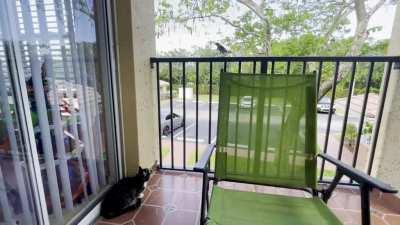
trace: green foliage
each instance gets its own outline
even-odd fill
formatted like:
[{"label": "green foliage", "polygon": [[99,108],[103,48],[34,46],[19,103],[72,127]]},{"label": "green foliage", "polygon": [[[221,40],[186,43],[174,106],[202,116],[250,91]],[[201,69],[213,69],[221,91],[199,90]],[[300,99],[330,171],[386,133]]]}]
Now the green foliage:
[{"label": "green foliage", "polygon": [[373,124],[369,122],[366,122],[365,126],[363,130],[363,134],[366,135],[371,135],[373,130]]},{"label": "green foliage", "polygon": [[281,56],[303,56],[314,55],[314,53],[318,51],[320,46],[323,44],[324,40],[320,37],[316,36],[312,34],[303,34],[303,35],[280,41],[273,41],[272,55]]},{"label": "green foliage", "polygon": [[[156,22],[158,35],[168,32],[178,24],[185,28],[191,32],[196,28],[196,21],[206,21],[210,22],[219,21],[231,26],[234,28],[234,36],[221,38],[222,40],[233,52],[244,55],[251,55],[266,54],[273,42],[294,39],[300,39],[304,35],[309,38],[311,34],[320,38],[331,40],[331,37],[323,37],[327,33],[340,37],[348,32],[345,27],[349,22],[346,16],[337,19],[337,14],[347,7],[346,2],[311,0],[304,3],[300,3],[296,1],[262,1],[259,3],[252,1],[256,6],[251,7],[239,1],[225,0],[176,0],[172,1],[164,0],[158,0],[156,3]],[[320,41],[314,45],[312,54],[318,53],[318,49],[322,49],[324,43]],[[334,31],[341,31],[340,34]]]},{"label": "green foliage", "polygon": [[[273,55],[310,55],[314,43],[322,40],[311,35],[305,35],[300,38],[274,43]],[[205,56],[209,57],[218,56],[218,53],[211,44],[203,48],[197,48],[190,52],[182,49],[163,53],[163,56],[176,57]],[[369,63],[358,63],[355,78],[354,95],[365,94],[365,89],[368,76]],[[209,82],[210,72],[209,63],[199,63],[199,94],[208,94],[209,90]],[[372,75],[370,93],[378,93],[383,75],[384,71],[384,63],[376,63],[374,67],[374,72]],[[173,88],[176,92],[180,86],[181,88],[183,84],[182,64],[176,64],[172,63],[172,74]],[[375,43],[365,43],[362,50],[367,55],[370,49],[375,55],[383,54],[387,47],[387,40]],[[337,86],[335,98],[340,98],[347,97],[351,77],[348,70],[344,78]],[[195,91],[196,79],[196,65],[193,63],[186,63],[186,87],[192,87]],[[223,63],[213,63],[212,74],[212,94],[218,94],[219,80],[219,75],[220,71],[223,67]],[[322,82],[332,78],[334,74],[334,68],[335,64],[333,63],[324,63],[322,74]],[[160,78],[168,82],[169,76],[168,64],[160,64]],[[286,62],[276,62],[275,67],[276,73],[286,73]],[[241,71],[247,73],[252,73],[253,69],[253,63],[243,62],[241,66]],[[302,70],[302,63],[292,62],[290,73],[300,73]],[[307,71],[314,71],[318,69],[318,63],[311,63],[307,65]],[[228,71],[238,71],[238,64],[227,63]],[[348,43],[348,39],[341,41],[345,47]],[[260,67],[259,62],[256,67],[258,73]],[[308,46],[306,49],[300,46]]]},{"label": "green foliage", "polygon": [[357,127],[353,124],[347,124],[345,135],[345,140],[347,141],[348,145],[349,146],[351,151],[353,151],[355,147],[355,143],[357,136]]},{"label": "green foliage", "polygon": [[[180,25],[192,32],[198,21],[207,21],[212,22],[218,20],[226,23],[234,28],[234,33],[232,37],[222,36],[220,41],[235,55],[264,55],[270,44],[269,54],[276,56],[311,56],[315,55],[336,56],[348,55],[354,38],[344,37],[349,31],[345,29],[349,22],[345,13],[353,8],[345,5],[346,1],[325,1],[313,0],[302,3],[295,1],[267,1],[261,8],[261,17],[238,1],[226,0],[156,0],[156,22],[158,35],[168,32],[175,27]],[[169,52],[161,52],[162,56],[178,57],[203,56],[211,57],[220,55],[211,41],[205,48],[196,48],[190,51],[180,49]],[[358,63],[355,76],[354,95],[364,94],[368,77],[369,63]],[[369,40],[362,45],[361,55],[385,55],[387,48],[388,40],[376,41]],[[199,63],[199,81],[198,88],[200,94],[208,94],[210,83],[210,72],[209,63]],[[384,69],[384,63],[375,63],[372,76],[370,92],[378,94]],[[351,70],[344,71],[343,80],[337,84],[336,98],[348,97]],[[173,89],[176,90],[183,85],[182,64],[172,64],[172,77]],[[186,78],[187,86],[196,88],[196,65],[192,63],[186,63]],[[212,76],[212,93],[218,94],[219,71],[224,67],[219,63],[213,63]],[[323,67],[321,78],[322,82],[332,79],[336,63],[325,62]],[[164,64],[160,69],[160,76],[162,80],[169,81],[168,65]],[[274,64],[276,73],[286,73],[286,62]],[[300,73],[302,69],[302,63],[292,63],[290,73]],[[252,63],[242,63],[241,72],[250,72],[254,70]],[[307,72],[318,70],[318,63],[308,63]],[[238,71],[237,64],[228,63],[228,71]],[[380,27],[372,27],[368,32],[378,31]],[[334,17],[342,12],[343,9],[343,17]],[[261,65],[256,65],[258,72]],[[342,67],[346,63],[341,63]]]}]

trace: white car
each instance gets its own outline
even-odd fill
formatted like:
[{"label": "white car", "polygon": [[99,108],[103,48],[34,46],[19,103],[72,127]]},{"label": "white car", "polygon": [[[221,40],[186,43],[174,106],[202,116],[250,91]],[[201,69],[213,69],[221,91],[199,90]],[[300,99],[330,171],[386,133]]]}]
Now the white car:
[{"label": "white car", "polygon": [[[317,111],[321,113],[329,113],[330,109],[331,101],[331,99],[327,97],[323,97],[317,104]],[[332,112],[333,113],[335,113],[335,109],[336,110],[334,106],[333,105]]]},{"label": "white car", "polygon": [[[162,134],[166,136],[167,135],[171,133],[171,131],[181,127],[184,125],[184,122],[181,116],[177,114],[174,113],[170,114],[165,115],[167,116],[162,116],[161,119],[161,128]],[[172,125],[173,123],[173,127],[171,130],[171,119],[173,120]]]},{"label": "white car", "polygon": [[241,98],[239,104],[240,108],[249,109],[256,106],[256,101],[254,98],[252,102],[252,96],[245,96]]}]

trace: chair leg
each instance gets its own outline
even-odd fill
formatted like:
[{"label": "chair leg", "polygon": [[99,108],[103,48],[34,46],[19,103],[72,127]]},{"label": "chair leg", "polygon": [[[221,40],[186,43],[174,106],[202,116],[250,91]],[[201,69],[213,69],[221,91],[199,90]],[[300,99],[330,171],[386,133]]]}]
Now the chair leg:
[{"label": "chair leg", "polygon": [[337,170],[335,176],[333,180],[328,188],[328,189],[322,191],[322,198],[325,203],[327,203],[327,202],[331,196],[333,191],[336,187],[343,175],[342,171]]},{"label": "chair leg", "polygon": [[370,225],[370,196],[369,196],[371,188],[368,185],[364,184],[360,184],[361,203],[361,209],[362,225]]},{"label": "chair leg", "polygon": [[201,209],[200,219],[200,223],[201,225],[205,225],[206,223],[206,219],[205,214],[207,202],[207,196],[208,192],[207,190],[208,184],[207,186],[208,180],[208,176],[207,171],[204,171],[203,174],[202,192]]},{"label": "chair leg", "polygon": [[206,196],[205,195],[206,198],[206,210],[208,211],[210,203],[209,198],[209,182],[207,178],[207,184],[206,182],[207,187],[206,190],[206,194],[205,192]]}]

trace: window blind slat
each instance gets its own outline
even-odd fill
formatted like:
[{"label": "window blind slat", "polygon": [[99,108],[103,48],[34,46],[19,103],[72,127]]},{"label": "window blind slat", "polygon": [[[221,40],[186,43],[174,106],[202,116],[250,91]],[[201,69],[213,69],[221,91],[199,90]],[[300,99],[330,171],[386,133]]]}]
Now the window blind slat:
[{"label": "window blind slat", "polygon": [[95,67],[93,50],[92,46],[88,46],[87,51],[87,60],[88,64],[87,68],[88,74],[92,81],[93,82],[92,86],[93,92],[92,90],[93,98],[92,114],[91,118],[93,118],[92,124],[94,129],[93,136],[94,142],[96,147],[94,149],[96,157],[99,161],[98,165],[98,169],[100,174],[99,179],[101,187],[102,186],[106,185],[106,181],[104,163],[104,155],[103,157],[104,147],[101,136],[100,117],[99,119],[100,113],[99,106],[100,102],[98,97],[97,81],[95,75]]},{"label": "window blind slat", "polygon": [[84,59],[84,52],[82,43],[77,43],[77,48],[79,63],[80,73],[78,73],[78,89],[77,87],[78,94],[78,98],[80,105],[79,109],[82,123],[82,127],[85,146],[85,152],[88,163],[90,176],[90,180],[93,186],[94,193],[97,193],[98,187],[98,179],[96,162],[96,158],[94,153],[93,138],[93,131],[91,125],[91,121],[90,108],[92,107],[88,106],[90,102],[87,95],[86,79],[87,79],[86,67],[86,63]]}]

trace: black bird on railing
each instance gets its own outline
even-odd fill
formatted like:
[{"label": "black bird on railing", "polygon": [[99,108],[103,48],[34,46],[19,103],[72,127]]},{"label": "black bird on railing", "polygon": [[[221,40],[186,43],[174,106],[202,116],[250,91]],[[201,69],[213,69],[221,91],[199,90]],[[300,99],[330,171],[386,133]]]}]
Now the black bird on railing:
[{"label": "black bird on railing", "polygon": [[227,47],[225,47],[221,44],[217,42],[215,42],[213,43],[217,46],[217,50],[223,55],[225,55],[229,53],[231,52],[225,48]]}]

